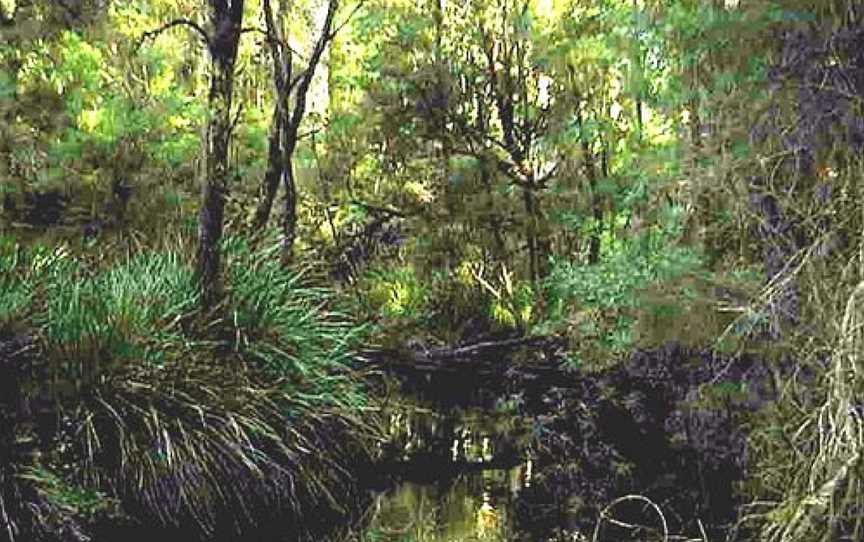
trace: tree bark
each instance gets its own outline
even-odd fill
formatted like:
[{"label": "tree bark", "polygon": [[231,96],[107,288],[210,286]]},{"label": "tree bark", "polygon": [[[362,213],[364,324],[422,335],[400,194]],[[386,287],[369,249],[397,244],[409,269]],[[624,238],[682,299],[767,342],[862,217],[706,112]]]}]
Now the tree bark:
[{"label": "tree bark", "polygon": [[284,205],[282,223],[282,235],[280,260],[283,266],[287,266],[291,264],[293,260],[293,248],[296,237],[297,213],[297,198],[296,185],[293,168],[293,148],[290,154],[286,157],[282,176],[285,193],[284,196]]},{"label": "tree bark", "polygon": [[540,253],[542,252],[538,238],[538,215],[539,211],[535,195],[533,182],[529,182],[529,184],[523,185],[522,188],[524,206],[527,218],[526,225],[526,239],[529,256],[529,272],[532,281],[536,283],[545,275],[545,270],[543,264],[545,257]]},{"label": "tree bark", "polygon": [[205,140],[205,178],[202,184],[202,203],[199,218],[199,241],[197,255],[196,273],[204,307],[208,308],[216,302],[221,294],[219,245],[222,239],[225,201],[228,189],[229,169],[228,152],[232,126],[230,115],[232,103],[234,71],[241,31],[244,0],[209,0],[211,27],[208,46],[211,58],[212,69],[208,99],[211,115],[207,125]]},{"label": "tree bark", "polygon": [[282,147],[284,139],[284,131],[280,123],[275,120],[282,117],[281,108],[281,99],[274,108],[273,121],[269,130],[268,141],[268,165],[260,192],[260,199],[256,211],[253,226],[256,231],[260,231],[266,227],[270,216],[273,203],[280,184],[281,174],[285,167],[282,158]]},{"label": "tree bark", "polygon": [[274,105],[268,140],[268,165],[261,190],[261,194],[254,221],[254,229],[259,230],[265,228],[269,220],[273,203],[286,167],[285,161],[287,138],[287,123],[289,119],[290,79],[292,77],[293,61],[292,51],[286,46],[282,30],[282,22],[285,18],[287,10],[287,0],[280,0],[276,18],[274,16],[270,0],[264,0],[262,6],[268,35],[267,40],[273,65]]}]

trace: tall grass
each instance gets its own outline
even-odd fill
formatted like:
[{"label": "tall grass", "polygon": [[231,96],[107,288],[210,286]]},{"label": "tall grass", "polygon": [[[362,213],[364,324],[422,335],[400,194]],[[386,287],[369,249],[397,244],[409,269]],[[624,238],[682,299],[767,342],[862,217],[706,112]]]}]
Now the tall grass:
[{"label": "tall grass", "polygon": [[302,409],[278,387],[246,370],[238,360],[214,364],[205,359],[192,357],[159,370],[142,366],[125,370],[109,385],[100,388],[94,399],[84,407],[79,444],[83,462],[83,476],[90,486],[106,488],[110,494],[120,497],[129,511],[145,524],[179,528],[191,539],[208,540],[218,533],[238,535],[248,529],[281,522],[287,530],[302,532],[301,513],[324,509],[340,515],[359,498],[346,469],[364,448],[352,419]]},{"label": "tall grass", "polygon": [[756,503],[748,519],[758,520],[761,527],[760,539],[772,542],[859,540],[864,536],[864,470],[861,465],[864,448],[864,412],[861,400],[864,384],[862,350],[864,346],[864,282],[860,282],[848,295],[844,309],[836,318],[835,342],[821,378],[810,384],[813,388],[807,393],[791,386],[782,394],[780,407],[787,407],[774,414],[775,426],[783,436],[783,442],[766,444],[764,434],[755,442],[768,450],[759,450],[767,462],[757,474],[766,487],[776,492],[779,500]]},{"label": "tall grass", "polygon": [[37,298],[40,286],[50,279],[54,271],[68,256],[68,251],[61,245],[52,249],[44,246],[37,246],[27,250],[12,238],[0,236],[0,332],[5,333],[20,332],[37,312]]}]

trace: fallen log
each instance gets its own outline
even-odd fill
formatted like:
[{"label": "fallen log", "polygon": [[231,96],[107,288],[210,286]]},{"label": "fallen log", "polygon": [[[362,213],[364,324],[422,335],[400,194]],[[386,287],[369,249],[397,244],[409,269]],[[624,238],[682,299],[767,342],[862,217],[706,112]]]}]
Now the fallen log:
[{"label": "fallen log", "polygon": [[493,341],[488,341],[448,348],[441,348],[425,349],[419,352],[415,351],[415,358],[427,360],[466,360],[480,358],[493,353],[498,353],[523,347],[540,347],[546,349],[561,346],[561,340],[555,337],[535,336]]},{"label": "fallen log", "polygon": [[[418,345],[393,349],[367,350],[361,352],[359,358],[367,368],[398,376],[410,377],[426,374],[473,375],[505,379],[520,377],[529,380],[559,381],[572,378],[572,372],[562,365],[563,351],[566,346],[566,339],[552,336],[530,336],[465,344],[449,347],[426,348]],[[514,356],[526,347],[538,352],[527,361],[517,361]]]}]

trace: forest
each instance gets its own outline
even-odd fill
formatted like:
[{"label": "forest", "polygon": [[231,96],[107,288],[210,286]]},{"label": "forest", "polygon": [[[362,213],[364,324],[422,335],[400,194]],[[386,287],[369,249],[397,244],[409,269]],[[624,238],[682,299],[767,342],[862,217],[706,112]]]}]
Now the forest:
[{"label": "forest", "polygon": [[624,542],[864,541],[864,5],[852,0],[34,0],[0,0],[0,542],[289,542]]}]

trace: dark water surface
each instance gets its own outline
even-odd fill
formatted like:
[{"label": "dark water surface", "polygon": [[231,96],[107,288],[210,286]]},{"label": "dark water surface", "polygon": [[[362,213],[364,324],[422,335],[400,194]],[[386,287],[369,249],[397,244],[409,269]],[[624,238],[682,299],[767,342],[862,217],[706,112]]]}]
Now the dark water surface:
[{"label": "dark water surface", "polygon": [[487,540],[512,540],[515,536],[512,511],[517,494],[532,483],[533,460],[529,444],[531,434],[529,425],[500,402],[475,400],[469,405],[458,406],[402,394],[398,400],[385,408],[388,442],[381,451],[388,459],[383,467],[393,479],[389,487],[375,494],[363,520],[350,540],[398,542],[453,542]]},{"label": "dark water surface", "polygon": [[[664,537],[664,533],[694,539],[724,540],[736,536],[742,485],[748,466],[747,436],[753,413],[773,397],[766,366],[751,355],[728,356],[708,349],[694,349],[673,342],[656,349],[634,351],[628,358],[601,373],[560,373],[552,386],[530,373],[493,379],[465,374],[403,379],[407,383],[383,412],[389,432],[381,453],[386,460],[379,468],[392,482],[375,495],[354,540],[395,542],[499,540],[577,540],[585,537],[605,542]],[[615,523],[601,518],[601,511],[615,502]],[[622,496],[641,496],[619,504]],[[662,509],[663,525],[657,520]]]}]

